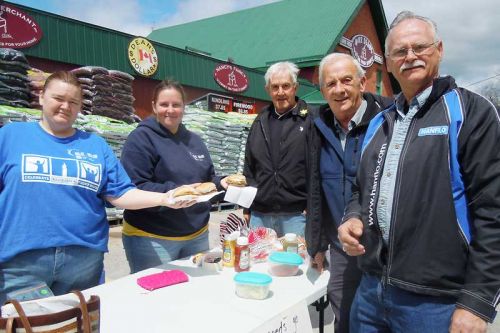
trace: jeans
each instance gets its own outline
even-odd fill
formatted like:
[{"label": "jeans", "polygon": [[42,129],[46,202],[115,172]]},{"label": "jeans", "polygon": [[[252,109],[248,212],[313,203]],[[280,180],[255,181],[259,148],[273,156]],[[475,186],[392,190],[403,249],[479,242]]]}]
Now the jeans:
[{"label": "jeans", "polygon": [[304,237],[306,218],[304,214],[300,213],[298,214],[282,215],[264,214],[251,211],[250,226],[251,228],[264,227],[274,229],[276,232],[278,237],[282,237],[287,233],[294,233],[300,236]]},{"label": "jeans", "polygon": [[350,321],[351,333],[379,333],[383,332],[402,333],[441,333],[448,332],[456,300],[451,297],[443,297],[423,295],[410,292],[389,285],[383,286],[379,278],[368,274],[363,274],[360,285],[357,290],[351,310]]},{"label": "jeans", "polygon": [[47,297],[55,295],[63,295],[74,289],[83,290],[98,285],[103,268],[104,252],[80,246],[67,246],[53,248],[33,250],[21,253],[8,261],[0,264],[0,305],[7,299],[12,298],[21,301]]},{"label": "jeans", "polygon": [[121,235],[126,255],[129,265],[131,273],[135,273],[142,270],[162,265],[174,260],[192,255],[209,249],[208,231],[192,239],[179,241],[175,240],[168,240],[150,237]]},{"label": "jeans", "polygon": [[335,333],[349,333],[349,323],[351,306],[357,289],[361,279],[362,273],[357,266],[357,257],[349,256],[335,245],[330,245],[330,276],[327,288],[328,295],[335,316],[334,323],[334,329]]}]

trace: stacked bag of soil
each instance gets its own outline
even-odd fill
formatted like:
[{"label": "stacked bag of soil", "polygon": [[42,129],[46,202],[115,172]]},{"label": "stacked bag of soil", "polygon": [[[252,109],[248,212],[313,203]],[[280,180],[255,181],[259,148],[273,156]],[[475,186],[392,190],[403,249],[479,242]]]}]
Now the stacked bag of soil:
[{"label": "stacked bag of soil", "polygon": [[42,108],[39,102],[39,97],[41,94],[46,80],[51,74],[35,68],[31,68],[27,71],[27,75],[29,80],[29,85],[31,96],[31,108],[41,110]]},{"label": "stacked bag of soil", "polygon": [[124,121],[128,123],[139,122],[140,118],[135,115],[135,111],[133,107],[134,98],[132,92],[132,83],[134,77],[124,72],[113,70],[109,70],[105,68],[96,66],[86,66],[72,70],[82,85],[83,91],[83,106],[82,113],[87,114],[100,115]]},{"label": "stacked bag of soil", "polygon": [[6,105],[16,107],[30,108],[31,96],[29,86],[28,87],[29,80],[27,76],[27,71],[30,67],[26,58],[22,52],[13,49],[5,48],[0,48],[0,105]]},{"label": "stacked bag of soil", "polygon": [[245,147],[249,129],[256,115],[243,115],[233,112],[227,113],[206,111],[193,106],[187,106],[183,120],[187,128],[199,134],[204,141],[209,151],[217,175],[226,175],[240,173],[243,171]]}]

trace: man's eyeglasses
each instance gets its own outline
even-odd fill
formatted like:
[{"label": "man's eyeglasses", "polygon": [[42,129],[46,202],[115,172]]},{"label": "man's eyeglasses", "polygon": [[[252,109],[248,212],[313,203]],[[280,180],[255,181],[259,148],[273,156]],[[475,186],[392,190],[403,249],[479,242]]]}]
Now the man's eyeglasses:
[{"label": "man's eyeglasses", "polygon": [[436,46],[439,42],[440,41],[436,41],[428,44],[418,44],[414,45],[410,48],[402,48],[396,49],[390,52],[388,55],[392,60],[396,61],[404,59],[408,54],[411,50],[415,56],[429,55],[433,52],[432,48]]}]

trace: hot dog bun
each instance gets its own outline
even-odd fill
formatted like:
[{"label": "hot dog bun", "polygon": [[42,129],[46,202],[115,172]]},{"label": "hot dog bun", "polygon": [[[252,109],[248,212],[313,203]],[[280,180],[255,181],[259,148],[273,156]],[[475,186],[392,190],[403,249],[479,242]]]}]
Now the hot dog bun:
[{"label": "hot dog bun", "polygon": [[230,185],[234,186],[243,187],[247,185],[246,178],[244,175],[240,174],[232,174],[234,175],[229,175],[226,179],[227,184]]}]

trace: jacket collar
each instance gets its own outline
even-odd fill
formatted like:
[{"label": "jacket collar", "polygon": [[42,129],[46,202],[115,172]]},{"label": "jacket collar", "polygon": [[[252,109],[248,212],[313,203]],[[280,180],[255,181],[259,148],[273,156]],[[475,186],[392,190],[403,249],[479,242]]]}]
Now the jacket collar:
[{"label": "jacket collar", "polygon": [[[438,101],[444,94],[453,89],[457,88],[455,80],[452,76],[442,76],[435,79],[434,80],[432,85],[432,89],[427,99],[418,112],[414,117],[420,117],[424,115],[436,101]],[[392,110],[396,110],[395,106],[393,106]]]},{"label": "jacket collar", "polygon": [[[293,116],[299,116],[303,118],[305,118],[308,114],[308,107],[306,102],[302,100],[297,97],[295,97],[295,99],[297,103],[296,105],[291,112],[292,117]],[[262,111],[265,112],[274,112],[275,109],[273,104],[271,103]]]},{"label": "jacket collar", "polygon": [[[356,127],[367,126],[372,118],[380,111],[383,107],[375,97],[375,95],[368,93],[363,93],[363,97],[367,103],[367,107],[365,111],[361,121]],[[329,119],[328,118],[334,115],[333,114],[331,109],[328,104],[325,104],[320,107],[319,112],[319,116],[323,122],[327,123]]]}]

